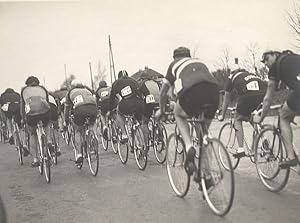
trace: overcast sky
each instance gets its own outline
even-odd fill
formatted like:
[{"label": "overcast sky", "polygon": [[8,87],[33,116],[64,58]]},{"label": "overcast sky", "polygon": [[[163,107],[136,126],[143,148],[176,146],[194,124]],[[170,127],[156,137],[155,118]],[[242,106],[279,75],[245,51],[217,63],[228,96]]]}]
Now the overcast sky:
[{"label": "overcast sky", "polygon": [[64,64],[67,64],[67,73],[72,73],[89,85],[89,62],[91,60],[95,74],[98,60],[109,72],[108,45],[108,35],[111,35],[116,70],[127,69],[130,75],[147,65],[165,75],[168,66],[172,59],[172,50],[181,45],[197,50],[197,55],[212,71],[222,54],[223,49],[227,48],[233,61],[234,57],[244,58],[247,52],[246,46],[252,43],[257,43],[261,52],[267,49],[283,49],[292,48],[294,36],[287,22],[286,11],[290,11],[293,7],[293,0],[186,0],[182,1],[172,0],[103,0],[96,2],[14,2],[8,3],[0,1],[0,92],[4,91],[8,86],[19,90],[28,75],[37,75],[49,90],[57,89],[64,80]]}]

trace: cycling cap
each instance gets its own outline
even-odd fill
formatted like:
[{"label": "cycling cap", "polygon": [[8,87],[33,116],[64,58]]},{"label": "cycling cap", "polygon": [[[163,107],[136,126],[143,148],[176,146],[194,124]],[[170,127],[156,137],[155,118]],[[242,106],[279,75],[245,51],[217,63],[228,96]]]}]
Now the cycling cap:
[{"label": "cycling cap", "polygon": [[107,87],[107,85],[106,81],[103,80],[99,82],[99,87],[102,88]]},{"label": "cycling cap", "polygon": [[80,80],[74,79],[76,80],[72,80],[71,85],[71,87],[74,87],[83,86],[82,82]]},{"label": "cycling cap", "polygon": [[184,57],[191,57],[190,52],[190,50],[188,48],[184,47],[180,47],[176,48],[173,52],[173,58]]},{"label": "cycling cap", "polygon": [[126,76],[128,76],[128,74],[126,70],[120,70],[118,74],[118,78]]},{"label": "cycling cap", "polygon": [[26,81],[25,82],[25,83],[27,86],[32,85],[39,85],[39,83],[40,83],[38,78],[34,76],[29,76],[31,77],[28,77]]}]

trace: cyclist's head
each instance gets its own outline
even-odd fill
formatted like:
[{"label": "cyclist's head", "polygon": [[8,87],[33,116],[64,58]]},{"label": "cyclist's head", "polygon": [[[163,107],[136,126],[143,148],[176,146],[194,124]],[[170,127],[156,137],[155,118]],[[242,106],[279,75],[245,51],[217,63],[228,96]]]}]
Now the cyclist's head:
[{"label": "cyclist's head", "polygon": [[99,82],[99,88],[103,88],[108,86],[107,85],[106,81],[103,80]]},{"label": "cyclist's head", "polygon": [[76,79],[74,79],[73,81],[72,79],[71,86],[72,88],[77,87],[82,87],[83,85],[81,81]]},{"label": "cyclist's head", "polygon": [[14,93],[14,90],[11,88],[7,88],[5,91],[5,93]]},{"label": "cyclist's head", "polygon": [[188,48],[184,47],[180,47],[176,48],[173,52],[173,57],[174,59],[184,57],[191,57],[190,50]]},{"label": "cyclist's head", "polygon": [[280,52],[278,51],[274,51],[270,50],[268,51],[267,51],[263,53],[261,62],[265,64],[265,65],[269,67],[274,63],[276,59],[280,54]]},{"label": "cyclist's head", "polygon": [[25,82],[26,85],[28,86],[32,86],[39,85],[39,83],[40,83],[38,78],[34,76],[29,76]]},{"label": "cyclist's head", "polygon": [[128,74],[126,70],[120,70],[118,74],[118,78],[124,77],[127,76],[128,78]]}]

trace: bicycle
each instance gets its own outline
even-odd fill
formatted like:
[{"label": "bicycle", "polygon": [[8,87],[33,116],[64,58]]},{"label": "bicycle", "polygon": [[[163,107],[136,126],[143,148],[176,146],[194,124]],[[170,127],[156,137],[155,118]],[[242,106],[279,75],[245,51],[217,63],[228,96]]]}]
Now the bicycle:
[{"label": "bicycle", "polygon": [[42,121],[41,120],[37,123],[35,132],[36,130],[37,139],[38,139],[36,143],[38,148],[38,156],[39,168],[38,166],[39,172],[42,176],[44,171],[46,180],[48,184],[51,182],[51,168],[52,164],[51,159],[51,152],[47,144],[47,140],[43,125]]},{"label": "bicycle", "polygon": [[28,153],[29,155],[29,151],[25,148],[24,147],[23,139],[22,139],[19,126],[17,122],[15,120],[15,116],[13,116],[11,120],[13,128],[14,139],[15,143],[16,151],[17,149],[20,164],[23,165],[23,156],[27,156]]},{"label": "bicycle", "polygon": [[[236,130],[234,126],[234,118],[236,111],[236,107],[231,107],[233,108],[228,108],[229,112],[229,120],[223,124],[221,128],[219,133],[218,138],[224,145],[230,157],[233,169],[236,169],[239,163],[241,158],[237,156],[237,147]],[[260,131],[265,127],[265,125],[253,123],[251,119],[247,122],[249,122],[253,128],[252,137],[252,141],[251,145],[248,144],[244,134],[243,140],[244,144],[249,152],[249,154],[244,155],[249,158],[252,163],[255,163],[254,155],[255,145],[255,140]],[[221,163],[225,166],[223,167],[226,168],[226,163]],[[222,156],[221,159],[222,161]]]},{"label": "bicycle", "polygon": [[162,164],[165,162],[166,158],[166,154],[167,136],[167,132],[164,125],[159,121],[154,118],[154,113],[150,118],[148,125],[149,133],[149,138],[148,142],[149,148],[152,147],[154,151],[155,156],[158,163]]},{"label": "bicycle", "polygon": [[276,110],[277,123],[273,126],[269,126],[262,130],[258,136],[256,141],[255,152],[256,169],[260,180],[265,187],[270,191],[275,192],[279,192],[287,185],[290,173],[290,169],[300,175],[300,164],[298,161],[298,167],[282,168],[281,169],[279,165],[281,161],[287,158],[287,154],[286,149],[283,142],[280,127],[280,119],[279,110],[281,107],[281,105],[275,105],[271,106],[271,110]]},{"label": "bicycle", "polygon": [[128,155],[129,147],[134,154],[135,160],[137,165],[140,170],[145,170],[145,169],[147,165],[148,154],[148,150],[145,143],[143,131],[142,131],[140,123],[136,120],[134,119],[133,115],[125,115],[125,132],[128,138],[126,140],[122,138],[122,131],[120,127],[118,127],[118,152],[120,159],[123,164],[127,164],[126,163],[128,159]]},{"label": "bicycle", "polygon": [[0,138],[2,143],[6,143],[9,139],[8,135],[9,136],[7,125],[6,122],[6,120],[1,120],[0,125],[1,123],[0,130]]},{"label": "bicycle", "polygon": [[[195,117],[188,119],[188,122],[196,125],[198,130],[198,136],[199,154],[198,165],[196,165],[196,169],[193,180],[199,185],[199,189],[210,208],[216,215],[223,216],[228,213],[231,208],[233,203],[235,187],[234,180],[234,175],[229,155],[221,141],[217,138],[212,137],[208,134],[208,130],[204,121],[204,111],[197,118]],[[171,134],[168,140],[167,155],[167,172],[170,184],[176,195],[182,198],[187,194],[190,186],[190,177],[186,172],[184,165],[186,157],[186,149],[182,138],[178,131]],[[223,157],[227,157],[227,165],[230,169],[222,171],[222,166],[219,153],[224,153]],[[207,109],[210,106],[203,106],[203,110]]]},{"label": "bicycle", "polygon": [[[94,131],[90,126],[90,119],[86,118],[81,130],[80,131],[81,143],[80,148],[80,152],[82,155],[87,161],[92,175],[95,176],[97,175],[99,168],[99,157],[98,144],[98,140],[96,135]],[[74,132],[73,140],[71,140],[72,142],[75,158],[75,160],[70,160],[76,162],[76,166],[77,165],[78,169],[82,169],[84,159],[82,159],[78,162],[77,163],[76,161],[77,153],[75,139],[75,130],[72,123],[73,123],[73,117],[71,117],[70,125]]]},{"label": "bicycle", "polygon": [[49,125],[50,129],[50,133],[52,148],[51,157],[50,155],[52,162],[56,165],[57,165],[57,161],[58,157],[57,155],[59,146],[58,143],[58,138],[56,136],[55,131],[58,131],[55,128],[53,121],[52,123],[51,121]]}]

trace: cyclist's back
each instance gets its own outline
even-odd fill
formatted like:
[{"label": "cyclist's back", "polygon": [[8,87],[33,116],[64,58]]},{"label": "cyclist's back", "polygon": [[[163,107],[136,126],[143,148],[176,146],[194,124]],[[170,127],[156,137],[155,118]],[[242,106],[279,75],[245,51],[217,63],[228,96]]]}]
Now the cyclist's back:
[{"label": "cyclist's back", "polygon": [[76,125],[81,126],[84,124],[86,118],[89,118],[90,122],[90,123],[94,123],[96,119],[97,115],[97,111],[96,100],[92,93],[88,88],[84,86],[79,82],[72,81],[72,87],[68,92],[66,98],[66,108],[67,112],[65,112],[65,120],[69,120],[69,111],[72,107],[74,110],[74,121]]}]

